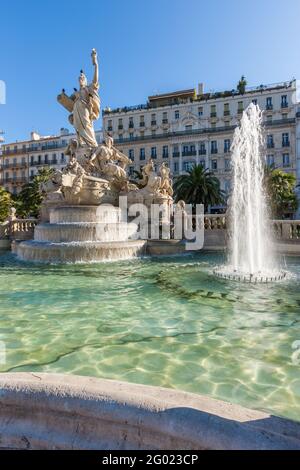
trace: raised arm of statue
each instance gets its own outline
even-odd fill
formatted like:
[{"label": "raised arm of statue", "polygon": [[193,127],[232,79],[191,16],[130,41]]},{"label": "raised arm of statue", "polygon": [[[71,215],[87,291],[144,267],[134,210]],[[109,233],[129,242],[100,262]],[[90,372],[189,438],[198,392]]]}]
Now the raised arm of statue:
[{"label": "raised arm of statue", "polygon": [[92,55],[91,53],[92,58],[92,62],[94,66],[94,71],[93,82],[94,86],[98,88],[99,86],[99,69],[98,64],[97,53],[95,49],[92,49]]}]

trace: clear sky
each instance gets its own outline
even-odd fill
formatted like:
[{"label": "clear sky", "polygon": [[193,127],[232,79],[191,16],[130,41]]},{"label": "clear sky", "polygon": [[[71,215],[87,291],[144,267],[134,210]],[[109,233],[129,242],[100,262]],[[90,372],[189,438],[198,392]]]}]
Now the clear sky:
[{"label": "clear sky", "polygon": [[[268,84],[300,77],[300,0],[147,0],[90,0],[86,1],[68,0],[0,0],[0,79],[5,81],[7,89],[6,105],[0,105],[0,129],[4,129],[7,142],[26,139],[32,129],[46,135],[56,133],[62,127],[70,127],[67,120],[67,113],[55,100],[62,87],[69,93],[78,86],[78,73],[82,67],[90,80],[92,76],[90,53],[93,46],[97,49],[100,60],[100,93],[103,107],[107,106],[114,107],[144,103],[148,95],[197,86],[197,82],[204,82],[206,91],[234,88],[241,75],[245,75],[249,85]],[[97,129],[101,127],[101,118],[96,124]]]}]

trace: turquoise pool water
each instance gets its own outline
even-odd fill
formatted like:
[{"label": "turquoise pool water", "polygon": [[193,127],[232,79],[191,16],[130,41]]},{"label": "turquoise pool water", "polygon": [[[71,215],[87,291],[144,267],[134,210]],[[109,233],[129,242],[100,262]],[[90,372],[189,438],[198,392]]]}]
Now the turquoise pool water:
[{"label": "turquoise pool water", "polygon": [[0,339],[6,348],[6,364],[0,364],[0,371],[29,371],[62,372],[108,378],[181,389],[207,395],[300,420],[300,353],[291,346],[300,339],[300,262],[296,258],[288,260],[288,270],[294,274],[291,280],[271,285],[250,285],[216,279],[212,274],[212,267],[223,261],[222,256],[202,253],[179,258],[148,259],[102,264],[57,266],[24,264],[8,253],[0,255]]}]

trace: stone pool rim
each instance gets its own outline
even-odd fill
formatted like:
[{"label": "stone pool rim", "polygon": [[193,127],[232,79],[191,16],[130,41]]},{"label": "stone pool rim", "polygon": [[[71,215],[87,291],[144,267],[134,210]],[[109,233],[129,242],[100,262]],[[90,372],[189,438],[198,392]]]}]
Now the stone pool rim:
[{"label": "stone pool rim", "polygon": [[11,373],[0,373],[0,449],[95,449],[100,450],[155,449],[230,449],[277,450],[300,449],[300,423],[284,418],[276,417],[261,411],[247,409],[241,406],[204,396],[177,390],[69,374],[31,373]]}]

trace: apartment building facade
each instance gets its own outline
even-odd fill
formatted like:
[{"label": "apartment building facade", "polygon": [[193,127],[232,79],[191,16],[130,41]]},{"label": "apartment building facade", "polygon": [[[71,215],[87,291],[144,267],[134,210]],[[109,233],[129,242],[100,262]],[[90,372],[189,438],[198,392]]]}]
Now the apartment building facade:
[{"label": "apartment building facade", "polygon": [[296,126],[300,116],[297,112],[297,81],[294,80],[277,84],[248,88],[242,94],[235,90],[205,94],[201,83],[197,89],[185,90],[162,95],[150,96],[146,104],[123,108],[103,110],[103,132],[112,136],[115,143],[132,161],[129,171],[139,170],[150,157],[156,162],[157,166],[164,161],[168,164],[174,177],[185,172],[195,164],[200,164],[214,172],[220,181],[222,189],[229,193],[231,186],[231,146],[234,129],[238,124],[244,110],[252,102],[258,105],[263,111],[266,143],[265,154],[267,164],[281,168],[297,175],[296,139]]},{"label": "apartment building facade", "polygon": [[[61,170],[68,164],[68,156],[64,155],[70,139],[75,138],[75,134],[71,134],[66,128],[61,128],[59,135],[47,136],[42,136],[32,131],[30,140],[3,144],[0,151],[0,183],[5,189],[13,194],[18,194],[25,183],[33,179],[41,167],[49,167]],[[96,136],[98,143],[102,142],[102,131],[96,131]]]}]

